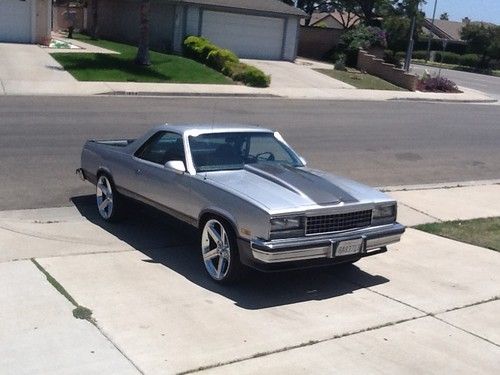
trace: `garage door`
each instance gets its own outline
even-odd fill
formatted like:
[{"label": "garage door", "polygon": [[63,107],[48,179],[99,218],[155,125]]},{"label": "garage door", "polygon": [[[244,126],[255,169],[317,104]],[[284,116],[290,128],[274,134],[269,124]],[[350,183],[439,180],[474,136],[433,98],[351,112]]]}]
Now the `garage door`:
[{"label": "garage door", "polygon": [[31,4],[32,0],[0,0],[0,42],[14,42],[27,43],[31,42],[31,21],[32,17],[31,12]]},{"label": "garage door", "polygon": [[216,44],[234,51],[239,57],[248,58],[277,60],[281,59],[282,51],[284,27],[284,19],[280,18],[265,17],[223,12],[208,11],[204,11],[202,17],[202,36],[205,36]]}]

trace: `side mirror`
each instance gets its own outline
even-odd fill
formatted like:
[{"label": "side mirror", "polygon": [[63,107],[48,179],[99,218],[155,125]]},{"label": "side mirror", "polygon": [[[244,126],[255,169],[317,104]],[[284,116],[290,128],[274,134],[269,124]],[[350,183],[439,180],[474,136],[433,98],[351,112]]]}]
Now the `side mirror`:
[{"label": "side mirror", "polygon": [[303,165],[306,166],[307,164],[307,162],[305,158],[301,156],[299,156],[299,158]]},{"label": "side mirror", "polygon": [[165,168],[178,174],[182,174],[186,172],[186,169],[183,161],[177,160],[172,160],[174,161],[169,161],[165,164]]}]

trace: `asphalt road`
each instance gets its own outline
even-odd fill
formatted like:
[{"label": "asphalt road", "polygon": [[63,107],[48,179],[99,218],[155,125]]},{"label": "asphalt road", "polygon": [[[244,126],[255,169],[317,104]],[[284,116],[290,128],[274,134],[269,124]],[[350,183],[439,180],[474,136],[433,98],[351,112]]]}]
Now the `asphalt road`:
[{"label": "asphalt road", "polygon": [[74,171],[79,165],[80,151],[85,140],[91,138],[121,138],[136,137],[155,124],[166,122],[225,122],[261,125],[278,129],[293,146],[309,161],[309,165],[347,176],[375,186],[500,178],[500,110],[499,106],[400,102],[360,102],[296,101],[265,99],[213,99],[114,97],[63,98],[49,97],[0,97],[0,210],[61,206],[70,205],[70,197],[93,193],[92,187],[76,178]]},{"label": "asphalt road", "polygon": [[[441,75],[455,82],[457,85],[481,91],[495,99],[500,100],[500,77],[491,76],[466,72],[445,69],[441,69]],[[438,74],[440,68],[436,68],[420,65],[412,64],[412,69],[420,75],[427,69],[432,74]]]}]

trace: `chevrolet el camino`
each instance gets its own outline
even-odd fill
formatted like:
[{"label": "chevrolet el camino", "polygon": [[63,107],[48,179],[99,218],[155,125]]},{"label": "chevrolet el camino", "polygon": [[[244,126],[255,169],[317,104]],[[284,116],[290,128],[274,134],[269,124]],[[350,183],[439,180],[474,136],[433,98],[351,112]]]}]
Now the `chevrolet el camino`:
[{"label": "chevrolet el camino", "polygon": [[87,141],[83,149],[78,176],[96,185],[96,205],[102,220],[111,221],[119,219],[129,197],[155,207],[199,229],[201,251],[205,268],[211,278],[220,283],[230,282],[238,278],[246,266],[265,271],[300,268],[358,261],[358,259],[387,251],[387,245],[398,242],[406,228],[396,221],[397,202],[379,191],[351,180],[306,167],[306,161],[290,147],[279,133],[259,127],[231,125],[167,125],[154,128],[138,139],[130,140]]}]

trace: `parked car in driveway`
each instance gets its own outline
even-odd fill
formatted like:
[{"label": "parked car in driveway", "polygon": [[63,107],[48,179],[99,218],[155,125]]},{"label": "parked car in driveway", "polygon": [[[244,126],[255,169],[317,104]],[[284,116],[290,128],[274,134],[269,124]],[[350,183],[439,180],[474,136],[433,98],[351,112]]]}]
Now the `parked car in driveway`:
[{"label": "parked car in driveway", "polygon": [[81,167],[77,171],[80,177],[96,185],[96,203],[100,216],[109,222],[120,217],[127,197],[146,203],[199,228],[202,259],[209,275],[218,282],[228,282],[240,277],[244,265],[265,271],[299,268],[357,261],[361,258],[387,251],[387,245],[398,241],[406,228],[396,222],[397,204],[393,199],[374,189],[350,180],[306,167],[306,162],[285,141],[279,133],[261,127],[229,125],[162,125],[151,130],[137,140],[89,140],[84,145],[81,158]]}]

